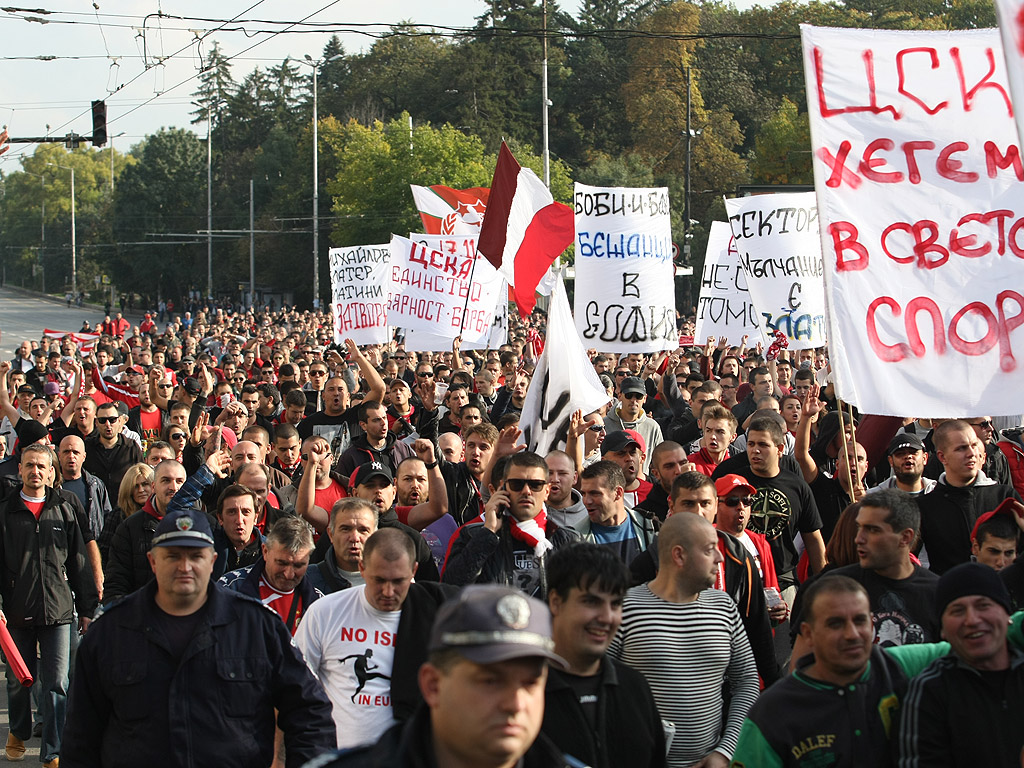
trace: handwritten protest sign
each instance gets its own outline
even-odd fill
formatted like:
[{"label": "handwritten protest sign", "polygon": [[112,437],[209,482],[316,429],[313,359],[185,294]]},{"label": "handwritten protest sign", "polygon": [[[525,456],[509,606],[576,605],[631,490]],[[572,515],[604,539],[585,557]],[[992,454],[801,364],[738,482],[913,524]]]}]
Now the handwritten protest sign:
[{"label": "handwritten protest sign", "polygon": [[1014,414],[1021,411],[1020,334],[1014,332],[1024,321],[1024,195],[1024,173],[998,31],[929,32],[802,28],[802,35],[829,316],[831,362],[839,395],[869,413],[940,417]]},{"label": "handwritten protest sign", "polygon": [[461,332],[465,342],[478,342],[487,338],[493,324],[495,308],[504,282],[496,272],[487,283],[477,278],[479,264],[471,282],[470,278],[475,254],[464,252],[444,252],[393,234],[391,245],[391,294],[388,304],[388,321],[390,325],[416,331],[428,331],[450,340]]},{"label": "handwritten protest sign", "polygon": [[593,187],[576,183],[574,194],[576,234],[575,247],[575,324],[585,345],[613,352],[649,352],[676,348],[678,344],[675,320],[674,275],[668,193],[666,188],[611,188]]},{"label": "handwritten protest sign", "polygon": [[772,338],[779,329],[789,338],[789,349],[808,349],[825,345],[824,287],[822,281],[822,261],[814,193],[763,195],[724,200],[740,261],[745,274],[750,295],[757,310],[757,322],[765,338]]},{"label": "handwritten protest sign", "polygon": [[332,293],[333,335],[336,344],[342,344],[344,339],[351,338],[359,345],[388,342],[387,304],[390,284],[390,246],[386,244],[329,249],[329,259]]},{"label": "handwritten protest sign", "polygon": [[701,339],[711,336],[728,338],[729,344],[738,345],[746,335],[751,346],[763,340],[755,308],[749,293],[745,274],[740,263],[739,254],[728,223],[716,221],[712,223],[702,272],[700,295],[697,308],[695,337]]},{"label": "handwritten protest sign", "polygon": [[[498,297],[491,329],[487,335],[475,341],[469,341],[464,338],[460,347],[465,350],[480,349],[496,349],[507,342],[508,322],[508,310],[507,287],[498,290]],[[410,239],[429,248],[446,253],[460,254],[470,258],[476,255],[477,235],[440,235],[417,233],[411,233]],[[457,330],[453,328],[453,332],[443,335],[428,331],[411,330],[406,333],[405,340],[406,351],[436,351],[450,347]],[[477,259],[473,280],[488,283],[495,279],[496,271],[487,259]]]}]

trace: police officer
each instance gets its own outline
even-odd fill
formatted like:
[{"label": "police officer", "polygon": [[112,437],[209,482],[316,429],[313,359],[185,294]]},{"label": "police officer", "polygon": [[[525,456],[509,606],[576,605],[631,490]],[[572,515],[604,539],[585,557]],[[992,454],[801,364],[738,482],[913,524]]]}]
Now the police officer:
[{"label": "police officer", "polygon": [[108,767],[150,765],[267,767],[274,758],[275,709],[278,727],[283,731],[288,766],[298,766],[336,744],[330,704],[317,681],[308,670],[282,621],[256,601],[210,582],[215,556],[212,533],[206,516],[189,510],[167,514],[157,526],[148,558],[156,578],[145,587],[110,604],[94,624],[78,651],[61,756],[63,766],[103,765]]}]

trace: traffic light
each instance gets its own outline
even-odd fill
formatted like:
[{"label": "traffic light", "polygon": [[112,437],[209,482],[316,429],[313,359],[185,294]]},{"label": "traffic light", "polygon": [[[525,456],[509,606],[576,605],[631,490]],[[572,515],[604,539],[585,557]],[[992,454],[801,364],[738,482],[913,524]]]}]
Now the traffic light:
[{"label": "traffic light", "polygon": [[92,120],[93,124],[92,135],[92,142],[95,147],[103,147],[107,142],[106,109],[105,101],[100,100],[92,101]]}]

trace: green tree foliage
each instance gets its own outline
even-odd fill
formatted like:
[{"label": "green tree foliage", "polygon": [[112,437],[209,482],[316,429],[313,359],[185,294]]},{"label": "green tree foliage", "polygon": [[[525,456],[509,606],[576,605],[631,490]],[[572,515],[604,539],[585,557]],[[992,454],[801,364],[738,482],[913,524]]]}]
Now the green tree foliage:
[{"label": "green tree foliage", "polygon": [[807,114],[799,114],[795,103],[784,97],[778,110],[764,125],[755,139],[755,148],[751,162],[751,176],[755,182],[765,184],[813,184],[809,122]]},{"label": "green tree foliage", "polygon": [[159,245],[161,238],[150,235],[195,233],[206,226],[205,183],[206,149],[193,133],[182,129],[164,129],[150,136],[132,151],[138,161],[126,169],[115,189],[115,234],[120,241],[133,243],[154,240],[154,245],[123,245],[106,259],[108,268],[117,275],[117,279],[143,292],[175,297],[184,295],[189,289],[205,289],[205,245]]},{"label": "green tree foliage", "polygon": [[[416,125],[410,134],[407,114],[385,123],[377,120],[372,126],[365,126],[353,120],[345,124],[329,118],[321,122],[324,155],[331,154],[337,171],[327,182],[327,191],[334,198],[333,213],[337,216],[332,241],[335,245],[388,242],[391,232],[405,234],[423,229],[408,185],[441,184],[455,188],[489,186],[496,161],[496,153],[486,154],[482,140],[475,136],[468,136],[449,125],[442,126]],[[551,164],[552,192],[556,199],[568,201],[573,193],[568,167],[557,161]],[[540,174],[543,161],[524,146],[512,141],[509,147],[520,163]]]}]

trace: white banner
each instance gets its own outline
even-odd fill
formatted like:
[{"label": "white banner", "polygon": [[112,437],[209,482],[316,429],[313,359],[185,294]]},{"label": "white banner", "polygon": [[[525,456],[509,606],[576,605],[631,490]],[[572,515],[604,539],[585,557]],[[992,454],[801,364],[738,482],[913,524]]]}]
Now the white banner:
[{"label": "white banner", "polygon": [[385,343],[390,339],[387,320],[387,308],[390,284],[390,244],[382,244],[330,249],[329,256],[332,296],[333,337],[336,344],[343,344],[344,340],[350,338],[358,345]]},{"label": "white banner", "polygon": [[817,210],[814,192],[754,196],[725,200],[726,210],[751,298],[756,309],[758,327],[767,339],[772,339],[779,329],[787,335],[790,349],[809,349],[825,346],[825,308],[821,248],[817,224]]},{"label": "white banner", "polygon": [[675,315],[674,270],[672,260],[672,241],[667,188],[613,188],[593,187],[577,183],[574,192],[575,226],[575,325],[586,346],[617,353],[650,352],[678,348]]},{"label": "white banner", "polygon": [[476,343],[488,338],[494,323],[495,308],[505,282],[494,269],[486,281],[479,277],[486,260],[478,257],[476,271],[472,270],[474,255],[464,251],[444,252],[393,234],[391,244],[391,295],[388,304],[388,324],[409,330],[427,331],[447,340],[446,347],[460,332],[465,343]]},{"label": "white banner", "polygon": [[562,279],[558,276],[551,296],[545,347],[539,358],[525,398],[520,423],[523,433],[519,441],[529,450],[544,456],[555,448],[563,449],[571,415],[576,410],[582,410],[585,414],[598,408],[608,402],[608,395],[587,355],[584,345],[575,328]]},{"label": "white banner", "polygon": [[702,273],[696,319],[695,340],[703,341],[710,336],[727,338],[730,345],[741,345],[744,336],[748,337],[748,346],[753,347],[758,341],[765,342],[758,321],[758,316],[748,290],[746,278],[729,224],[725,222],[715,221],[711,226]]},{"label": "white banner", "polygon": [[[493,322],[489,334],[478,341],[462,340],[461,349],[468,350],[496,349],[507,342],[508,334],[508,294],[507,285],[499,291]],[[476,253],[477,235],[439,235],[419,233],[410,233],[410,240],[443,253],[463,254],[470,258]],[[409,351],[442,351],[450,349],[454,336],[448,336],[420,330],[408,330],[405,337],[405,348]],[[489,283],[497,272],[487,259],[478,259],[472,279]]]},{"label": "white banner", "polygon": [[1024,322],[1024,189],[1024,176],[999,33],[995,30],[928,32],[803,28],[802,35],[829,316],[831,362],[839,396],[868,413],[931,417],[1019,414],[1022,377],[1016,357],[1022,342],[1015,329]]}]

